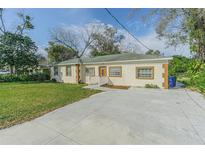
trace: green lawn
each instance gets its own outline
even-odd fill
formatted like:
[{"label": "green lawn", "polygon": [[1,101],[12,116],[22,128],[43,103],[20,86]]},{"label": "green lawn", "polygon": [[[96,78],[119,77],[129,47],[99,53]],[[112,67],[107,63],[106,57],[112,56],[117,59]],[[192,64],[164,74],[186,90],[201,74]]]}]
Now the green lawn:
[{"label": "green lawn", "polygon": [[48,112],[79,100],[87,97],[100,91],[95,90],[90,90],[81,88],[85,85],[78,85],[54,83],[0,83],[0,129],[24,122],[40,116]]}]

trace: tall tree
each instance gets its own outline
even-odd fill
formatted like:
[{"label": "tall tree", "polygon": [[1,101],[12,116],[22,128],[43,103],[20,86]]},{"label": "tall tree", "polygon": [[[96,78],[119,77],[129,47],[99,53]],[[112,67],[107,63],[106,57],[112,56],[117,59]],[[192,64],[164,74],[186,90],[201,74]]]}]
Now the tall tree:
[{"label": "tall tree", "polygon": [[167,45],[170,46],[176,46],[180,44],[188,44],[190,47],[190,51],[199,59],[204,62],[205,60],[205,9],[185,8],[187,9],[181,8],[178,8],[174,9],[151,9],[151,11],[144,11],[144,15],[141,11],[141,13],[146,22],[148,21],[152,21],[155,25],[155,29],[157,34],[159,38],[165,38],[167,41]]},{"label": "tall tree", "polygon": [[36,67],[38,63],[36,52],[37,52],[37,48],[35,44],[31,39],[30,37],[26,36],[23,35],[25,30],[30,30],[34,28],[34,27],[31,22],[31,17],[23,14],[24,13],[19,13],[17,14],[21,21],[22,21],[18,26],[17,24],[16,29],[13,33],[12,31],[7,29],[4,22],[3,14],[4,10],[0,8],[0,65],[3,66],[9,66],[10,68],[11,74],[18,72],[17,73],[27,72],[28,69]]},{"label": "tall tree", "polygon": [[95,28],[94,27],[90,27],[84,26],[84,27],[77,29],[79,28],[75,27],[76,29],[63,28],[63,27],[58,28],[54,29],[53,30],[51,33],[52,41],[58,44],[60,44],[70,49],[74,54],[75,52],[75,57],[79,58],[83,56],[88,49],[91,44],[92,44],[93,40],[93,38],[91,37]]},{"label": "tall tree", "polygon": [[1,20],[0,25],[0,31],[1,33],[5,33],[6,32],[6,28],[4,23],[3,14],[3,10],[4,9],[0,8],[0,22]]},{"label": "tall tree", "polygon": [[91,51],[90,53],[92,57],[104,55],[115,54],[117,54],[121,52],[119,46],[121,42],[124,37],[123,35],[119,35],[117,32],[117,29],[114,28],[107,25],[106,25],[102,31],[93,33],[92,36],[93,42],[90,46]]},{"label": "tall tree", "polygon": [[182,56],[178,55],[174,55],[173,58],[174,59],[170,62],[169,67],[169,74],[172,75],[177,75],[185,73],[189,70],[190,66],[193,61],[192,59]]},{"label": "tall tree", "polygon": [[17,15],[20,19],[22,22],[22,24],[21,22],[18,26],[17,24],[16,33],[18,33],[22,35],[25,30],[29,30],[34,29],[34,27],[32,23],[31,22],[32,18],[30,16],[26,15],[23,13],[17,13]]},{"label": "tall tree", "polygon": [[[21,22],[20,24],[16,26],[16,30],[13,32],[12,33],[18,34],[22,34],[21,35],[23,34],[25,30],[29,30],[34,29],[34,27],[32,23],[31,24],[32,18],[30,16],[26,15],[23,13],[18,12],[17,15],[19,18]],[[7,29],[5,25],[5,22],[3,17],[4,9],[0,8],[0,30],[1,34],[5,34],[6,32],[10,32],[11,34],[11,31]]]},{"label": "tall tree", "polygon": [[75,54],[75,52],[69,48],[66,47],[60,44],[57,44],[53,42],[49,42],[49,46],[45,49],[47,51],[48,55],[49,62],[59,62],[73,58],[74,58]]},{"label": "tall tree", "polygon": [[38,64],[36,52],[37,52],[37,48],[35,44],[28,36],[24,36],[20,34],[15,34],[7,32],[6,33],[0,36],[0,63],[5,66],[9,66],[10,68],[11,74],[16,73],[23,73],[28,71],[28,69],[33,68],[35,68]]},{"label": "tall tree", "polygon": [[37,54],[37,58],[38,64],[48,64],[48,61],[46,57],[41,54]]}]

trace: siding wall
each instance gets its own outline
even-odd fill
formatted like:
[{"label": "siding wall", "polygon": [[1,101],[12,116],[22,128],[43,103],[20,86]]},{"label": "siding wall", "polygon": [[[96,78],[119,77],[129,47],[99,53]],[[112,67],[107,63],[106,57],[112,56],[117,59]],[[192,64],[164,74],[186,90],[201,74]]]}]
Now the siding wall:
[{"label": "siding wall", "polygon": [[[164,80],[162,76],[163,71],[162,64],[125,64],[127,65],[122,65],[122,77],[109,77],[110,82],[114,85],[122,85],[137,86],[144,87],[146,83],[147,84],[154,84],[160,86],[158,87],[162,87],[162,84]],[[136,67],[143,67],[145,66],[149,66],[154,67],[154,79],[137,79],[136,76]],[[116,65],[112,65],[110,66],[114,66]]]},{"label": "siding wall", "polygon": [[[97,84],[99,80],[99,65],[84,65],[82,72],[82,77],[83,75],[82,82],[89,84]],[[95,76],[86,76],[85,68],[95,68]]]},{"label": "siding wall", "polygon": [[[89,77],[85,75],[85,69],[83,69],[83,75],[84,77],[82,81],[88,84],[94,84],[98,83],[99,77],[99,67],[102,66],[106,66],[107,68],[107,75],[109,80],[109,84],[118,85],[131,86],[135,86],[144,87],[146,83],[147,84],[153,84],[157,85],[162,88],[163,88],[163,84],[164,80],[163,75],[162,75],[164,72],[163,64],[168,64],[168,60],[163,62],[144,63],[135,63],[125,64],[121,63],[117,64],[109,64],[89,65],[83,66],[88,68],[90,67],[94,67],[95,69],[95,77]],[[137,79],[136,76],[136,67],[143,67],[145,66],[149,66],[154,67],[154,79]],[[109,77],[109,67],[113,67],[111,66],[121,66],[122,68],[122,77]]]},{"label": "siding wall", "polygon": [[60,66],[58,72],[59,70],[58,74],[59,74],[60,81],[66,83],[77,83],[76,78],[76,65],[71,65],[71,76],[66,76],[66,66]]},{"label": "siding wall", "polygon": [[[155,61],[155,62],[144,63],[140,62],[124,63],[112,64],[105,63],[107,64],[94,64],[96,65],[91,64],[81,65],[80,68],[80,81],[89,84],[97,84],[99,81],[99,67],[102,66],[106,66],[107,68],[107,75],[109,82],[109,84],[127,86],[135,86],[144,87],[146,83],[147,84],[153,84],[157,85],[162,88],[163,88],[163,83],[164,81],[163,74],[165,71],[164,67],[163,69],[163,64],[168,64],[168,61],[158,61],[160,62]],[[76,80],[76,65],[72,65],[71,67],[72,71],[72,77],[66,76],[66,66],[60,66],[59,69],[59,80],[60,82],[71,83],[77,83]],[[154,79],[137,79],[136,76],[136,67],[143,67],[145,66],[149,66],[154,67]],[[111,66],[121,66],[122,68],[122,77],[109,77],[109,67],[113,67]],[[85,70],[86,66],[87,68],[94,67],[95,69],[95,75],[94,77],[88,76],[86,76]]]}]

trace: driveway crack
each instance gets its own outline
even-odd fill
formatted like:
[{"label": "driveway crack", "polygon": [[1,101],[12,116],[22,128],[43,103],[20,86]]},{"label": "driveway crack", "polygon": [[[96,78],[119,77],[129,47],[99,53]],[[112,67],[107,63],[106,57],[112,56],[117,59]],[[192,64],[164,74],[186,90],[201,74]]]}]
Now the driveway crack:
[{"label": "driveway crack", "polygon": [[43,144],[47,144],[54,139],[61,135],[66,138],[77,144],[81,145],[81,143],[80,143],[65,135],[59,131],[55,129],[43,124],[36,121],[34,122],[37,123],[37,124],[49,129],[53,131],[54,131],[60,135],[58,135],[56,136],[49,141]]}]

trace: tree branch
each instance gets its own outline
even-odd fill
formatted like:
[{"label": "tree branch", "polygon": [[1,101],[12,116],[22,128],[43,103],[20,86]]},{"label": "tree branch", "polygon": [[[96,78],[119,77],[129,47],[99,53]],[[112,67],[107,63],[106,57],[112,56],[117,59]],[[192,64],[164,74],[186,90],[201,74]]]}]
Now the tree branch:
[{"label": "tree branch", "polygon": [[72,50],[75,54],[75,56],[79,57],[78,56],[78,51],[77,51],[69,45],[63,41],[61,40],[56,36],[54,39],[54,41],[63,45]]},{"label": "tree branch", "polygon": [[1,7],[0,12],[0,19],[2,27],[0,27],[0,31],[3,33],[7,32],[6,31],[6,30],[3,18],[3,9]]}]

